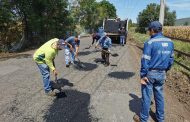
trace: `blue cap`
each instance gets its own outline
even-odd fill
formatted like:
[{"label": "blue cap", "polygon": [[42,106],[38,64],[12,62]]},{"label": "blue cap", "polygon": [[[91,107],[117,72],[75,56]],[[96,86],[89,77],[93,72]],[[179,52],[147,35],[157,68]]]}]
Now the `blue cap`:
[{"label": "blue cap", "polygon": [[154,21],[150,23],[148,29],[151,30],[152,29],[156,31],[161,31],[162,29],[162,24],[158,21]]}]

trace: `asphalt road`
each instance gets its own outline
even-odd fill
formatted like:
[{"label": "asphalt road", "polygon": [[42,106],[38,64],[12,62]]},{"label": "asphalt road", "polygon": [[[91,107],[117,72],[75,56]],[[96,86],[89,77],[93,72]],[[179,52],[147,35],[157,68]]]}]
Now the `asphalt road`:
[{"label": "asphalt road", "polygon": [[[65,68],[64,53],[62,50],[57,56],[55,61],[58,72],[58,81],[60,85],[64,86],[63,88],[64,94],[58,98],[53,98],[45,95],[42,86],[42,80],[38,69],[32,58],[33,50],[26,53],[15,58],[8,59],[0,62],[0,90],[1,88],[0,97],[0,122],[77,122],[133,122],[133,116],[135,113],[139,113],[140,107],[140,99],[139,68],[140,64],[139,59],[140,59],[136,52],[136,48],[129,44],[123,47],[118,45],[113,45],[112,49],[112,53],[118,53],[119,56],[110,58],[112,66],[106,67],[100,62],[96,62],[100,60],[101,53],[97,51],[94,48],[88,49],[83,48],[88,47],[91,42],[91,38],[82,38],[79,57],[82,63],[85,67],[82,69],[76,66],[72,66],[69,68]],[[176,100],[167,92],[167,96],[166,107],[166,122],[188,122],[189,118],[188,117],[189,114],[178,101],[171,105],[171,103]],[[54,80],[53,75],[50,79]],[[154,121],[153,120],[150,116],[150,121]],[[154,109],[150,112],[153,113]]]}]

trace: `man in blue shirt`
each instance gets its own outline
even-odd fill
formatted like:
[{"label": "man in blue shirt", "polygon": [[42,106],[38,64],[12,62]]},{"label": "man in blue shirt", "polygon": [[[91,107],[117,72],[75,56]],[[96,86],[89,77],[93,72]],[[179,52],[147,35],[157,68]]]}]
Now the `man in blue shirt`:
[{"label": "man in blue shirt", "polygon": [[66,67],[69,67],[70,62],[72,64],[73,64],[75,60],[75,57],[78,56],[79,49],[80,41],[78,38],[78,36],[71,36],[65,40],[65,45],[66,43],[65,50],[65,57]]},{"label": "man in blue shirt", "polygon": [[102,49],[102,55],[101,53],[102,58],[105,63],[105,66],[109,66],[110,62],[109,64],[109,55],[110,49],[112,45],[112,40],[108,37],[106,33],[104,33],[104,34],[98,41],[95,48],[97,48],[98,45],[100,45]]},{"label": "man in blue shirt", "polygon": [[141,62],[141,68],[140,73],[141,79],[140,81],[141,85],[142,99],[141,103],[142,107],[141,108],[140,116],[139,118],[136,114],[133,119],[137,122],[147,122],[149,117],[149,112],[151,101],[151,99],[152,93],[153,91],[156,108],[156,118],[158,122],[164,122],[164,103],[163,88],[164,82],[166,78],[166,72],[170,69],[172,65],[174,60],[173,55],[174,57],[174,45],[171,39],[164,37],[162,33],[162,27],[161,23],[157,21],[152,21],[154,22],[151,22],[148,29],[149,29],[150,39],[144,43],[144,48],[142,57]]}]

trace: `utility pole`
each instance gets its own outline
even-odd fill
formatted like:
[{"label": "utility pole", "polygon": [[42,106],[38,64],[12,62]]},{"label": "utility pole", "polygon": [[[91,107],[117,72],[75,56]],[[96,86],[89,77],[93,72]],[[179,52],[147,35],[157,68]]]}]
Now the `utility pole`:
[{"label": "utility pole", "polygon": [[165,0],[160,0],[160,12],[159,21],[163,26],[164,24],[164,19],[165,7],[166,3],[165,5]]},{"label": "utility pole", "polygon": [[128,28],[129,24],[129,19],[127,17],[127,28],[126,29],[128,33],[129,26]]}]

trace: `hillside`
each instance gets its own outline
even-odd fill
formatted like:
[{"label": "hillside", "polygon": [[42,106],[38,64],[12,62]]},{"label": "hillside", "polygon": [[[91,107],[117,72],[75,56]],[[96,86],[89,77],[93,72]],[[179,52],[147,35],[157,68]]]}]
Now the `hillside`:
[{"label": "hillside", "polygon": [[176,26],[183,25],[184,25],[187,21],[189,26],[190,24],[190,17],[188,18],[177,19],[175,23]]}]

